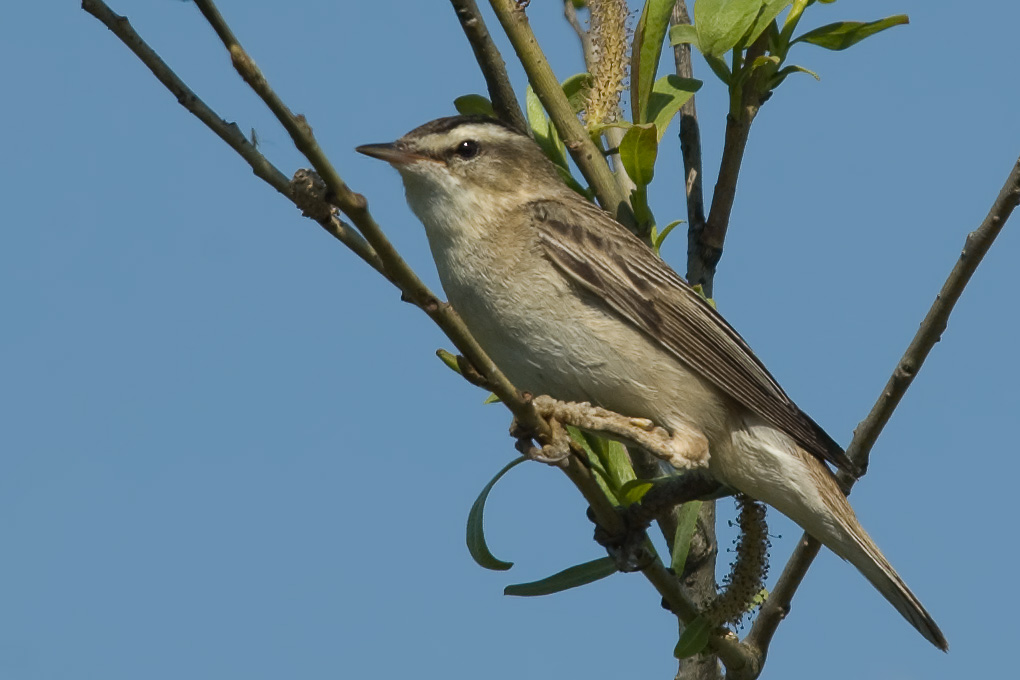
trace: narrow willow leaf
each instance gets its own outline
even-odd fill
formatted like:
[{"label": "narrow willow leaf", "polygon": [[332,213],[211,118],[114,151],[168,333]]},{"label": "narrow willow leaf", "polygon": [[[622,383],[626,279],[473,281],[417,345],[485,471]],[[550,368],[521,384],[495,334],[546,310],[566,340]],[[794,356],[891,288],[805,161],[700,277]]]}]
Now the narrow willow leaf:
[{"label": "narrow willow leaf", "polygon": [[496,403],[500,403],[501,399],[494,393],[490,393],[483,402],[483,405],[486,405]]},{"label": "narrow willow leaf", "polygon": [[579,429],[569,425],[565,425],[571,439],[581,447],[585,452],[588,458],[588,462],[592,469],[596,473],[595,477],[597,482],[605,495],[615,505],[619,505],[617,495],[611,486],[612,480],[609,474],[605,469],[600,458],[592,448],[587,435]]},{"label": "narrow willow leaf", "polygon": [[694,7],[694,24],[697,30],[699,48],[703,55],[719,57],[725,55],[740,43],[742,37],[749,31],[758,16],[762,0],[696,0]]},{"label": "narrow willow leaf", "polygon": [[654,174],[654,168],[658,147],[658,136],[655,126],[650,124],[635,125],[628,129],[620,143],[619,148],[620,159],[630,178],[640,187],[646,186],[652,181]]},{"label": "narrow willow leaf", "polygon": [[565,148],[555,128],[551,123],[546,115],[542,103],[529,84],[526,90],[526,114],[529,124],[533,131],[535,140],[548,158],[560,167],[568,168]]},{"label": "narrow willow leaf", "polygon": [[602,450],[601,459],[616,488],[620,489],[629,481],[636,479],[636,475],[633,469],[630,458],[624,445],[617,441],[598,437]]},{"label": "narrow willow leaf", "polygon": [[666,225],[662,230],[656,233],[653,233],[652,240],[653,246],[656,252],[660,250],[662,245],[667,237],[676,226],[685,222],[684,220],[676,220]]},{"label": "narrow willow leaf", "polygon": [[701,50],[698,40],[698,35],[697,30],[693,25],[687,24],[679,24],[672,27],[669,32],[670,44],[674,46],[681,44],[690,44],[696,49]]},{"label": "narrow willow leaf", "polygon": [[491,103],[486,97],[476,94],[469,94],[454,99],[454,105],[459,114],[466,115],[486,115],[492,117],[496,117],[494,110]]},{"label": "narrow willow leaf", "polygon": [[770,84],[770,88],[775,88],[780,84],[791,74],[796,72],[809,74],[817,80],[821,80],[817,73],[803,67],[796,65],[789,65],[778,71]]},{"label": "narrow willow leaf", "polygon": [[654,486],[653,482],[643,479],[635,479],[627,482],[621,487],[620,494],[620,499],[623,506],[627,507],[639,502],[650,489]]},{"label": "narrow willow leaf", "polygon": [[437,357],[449,368],[459,374],[462,374],[456,355],[455,355],[444,349],[440,349],[436,350]]},{"label": "narrow willow leaf", "polygon": [[466,530],[466,542],[470,555],[478,565],[491,570],[509,570],[514,563],[500,560],[493,556],[486,544],[483,527],[483,520],[484,508],[488,495],[495,484],[511,469],[526,460],[523,455],[508,464],[496,474],[482,490],[470,509]]},{"label": "narrow willow leaf", "polygon": [[657,133],[657,141],[661,141],[672,119],[680,109],[701,86],[703,81],[683,78],[671,74],[661,78],[654,83],[647,106],[647,112],[648,122],[654,123]]},{"label": "narrow willow leaf", "polygon": [[614,560],[608,557],[604,557],[586,563],[573,566],[539,581],[505,586],[504,595],[529,597],[547,595],[588,584],[614,574],[617,570]]},{"label": "narrow willow leaf", "polygon": [[632,115],[634,123],[644,123],[653,121],[648,112],[649,100],[652,92],[664,40],[669,24],[670,17],[676,0],[646,0],[634,35],[631,68],[631,93]]},{"label": "narrow willow leaf", "polygon": [[836,51],[845,49],[861,41],[870,36],[894,26],[908,24],[910,19],[905,15],[897,15],[871,22],[839,22],[820,27],[804,34],[793,40],[791,44],[802,41],[817,45],[827,49]]},{"label": "narrow willow leaf", "polygon": [[584,108],[586,103],[588,90],[590,89],[592,82],[592,77],[590,73],[584,72],[573,75],[566,79],[562,84],[562,88],[570,104],[572,111],[576,114],[580,113]]},{"label": "narrow willow leaf", "polygon": [[682,505],[678,514],[677,523],[673,544],[674,546],[671,561],[671,567],[675,574],[679,575],[683,574],[691,543],[697,524],[697,518],[702,505],[702,501],[690,501]]},{"label": "narrow willow leaf", "polygon": [[698,616],[689,624],[684,629],[674,650],[674,658],[681,659],[692,657],[705,649],[708,644],[712,627],[710,623],[702,616]]}]

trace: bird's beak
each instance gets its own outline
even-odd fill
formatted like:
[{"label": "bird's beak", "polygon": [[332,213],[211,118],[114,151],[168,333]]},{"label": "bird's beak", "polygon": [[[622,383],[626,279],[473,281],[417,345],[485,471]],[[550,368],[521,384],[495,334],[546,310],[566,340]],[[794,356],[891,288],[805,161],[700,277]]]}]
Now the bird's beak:
[{"label": "bird's beak", "polygon": [[402,148],[397,143],[383,143],[381,144],[370,144],[357,147],[355,151],[371,157],[382,160],[394,165],[398,165],[405,164],[425,159],[425,157]]}]

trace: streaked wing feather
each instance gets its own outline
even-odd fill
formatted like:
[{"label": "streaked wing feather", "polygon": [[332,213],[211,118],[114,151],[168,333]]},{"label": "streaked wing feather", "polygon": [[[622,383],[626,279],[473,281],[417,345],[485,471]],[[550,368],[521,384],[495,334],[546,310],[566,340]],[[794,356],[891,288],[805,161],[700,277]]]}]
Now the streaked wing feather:
[{"label": "streaked wing feather", "polygon": [[854,471],[854,467],[838,444],[790,399],[736,331],[681,278],[636,237],[595,206],[574,204],[567,208],[551,201],[538,201],[532,205],[544,254],[572,280],[602,300],[619,314],[637,326],[670,353],[731,397],[792,437],[811,454],[844,470]]}]

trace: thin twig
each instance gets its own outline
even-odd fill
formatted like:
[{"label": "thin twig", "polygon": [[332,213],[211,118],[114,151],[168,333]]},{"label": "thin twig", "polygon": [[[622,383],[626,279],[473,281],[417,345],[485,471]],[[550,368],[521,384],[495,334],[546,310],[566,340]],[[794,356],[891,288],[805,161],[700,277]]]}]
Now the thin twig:
[{"label": "thin twig", "polygon": [[[291,180],[265,158],[245,136],[235,123],[229,123],[218,115],[196,95],[138,35],[131,26],[127,18],[116,14],[105,3],[92,0],[83,0],[81,8],[94,16],[111,30],[176,98],[183,107],[194,115],[244,159],[252,169],[253,173],[292,201]],[[372,248],[357,232],[334,216],[330,219],[317,220],[324,229],[347,246],[357,255],[378,271],[382,272],[380,260]]]},{"label": "thin twig", "polygon": [[[738,95],[736,110],[732,110],[727,117],[723,150],[718,177],[714,188],[711,205],[704,228],[697,236],[696,248],[704,268],[699,280],[690,280],[691,285],[701,284],[707,297],[712,297],[715,271],[722,254],[735,196],[739,173],[752,123],[763,101],[757,78],[753,75],[745,80]],[[767,31],[748,48],[743,60],[746,68],[750,68],[756,57],[763,55],[767,45]]]},{"label": "thin twig", "polygon": [[533,33],[522,5],[515,0],[491,0],[491,5],[516,52],[536,94],[546,110],[576,164],[598,198],[601,205],[625,226],[634,227],[634,218],[629,199],[622,190],[601,153],[575,114]]},{"label": "thin twig", "polygon": [[475,0],[451,0],[452,5],[473,51],[486,83],[492,105],[497,117],[526,134],[530,131],[507,74],[504,61],[489,33]]},{"label": "thin twig", "polygon": [[[949,317],[969,280],[1020,200],[1020,159],[1018,159],[989,212],[978,228],[967,236],[961,255],[871,411],[855,430],[854,437],[848,449],[848,456],[862,468],[866,468],[871,448],[932,349],[946,329]],[[789,612],[791,600],[819,549],[819,542],[805,533],[744,642],[763,659],[780,622]],[[854,480],[843,476],[841,480],[848,491]]]}]

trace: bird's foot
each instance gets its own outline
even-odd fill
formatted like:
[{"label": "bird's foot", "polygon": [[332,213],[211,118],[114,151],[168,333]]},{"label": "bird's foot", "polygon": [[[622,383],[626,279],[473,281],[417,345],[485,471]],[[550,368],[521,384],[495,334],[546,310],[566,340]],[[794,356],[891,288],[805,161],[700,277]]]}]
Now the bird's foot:
[{"label": "bird's foot", "polygon": [[533,404],[540,415],[552,422],[559,422],[586,430],[596,432],[635,444],[680,470],[704,468],[708,460],[708,440],[701,431],[693,427],[676,428],[671,432],[648,419],[625,416],[585,402],[570,402],[558,401],[544,394],[533,398]]}]

